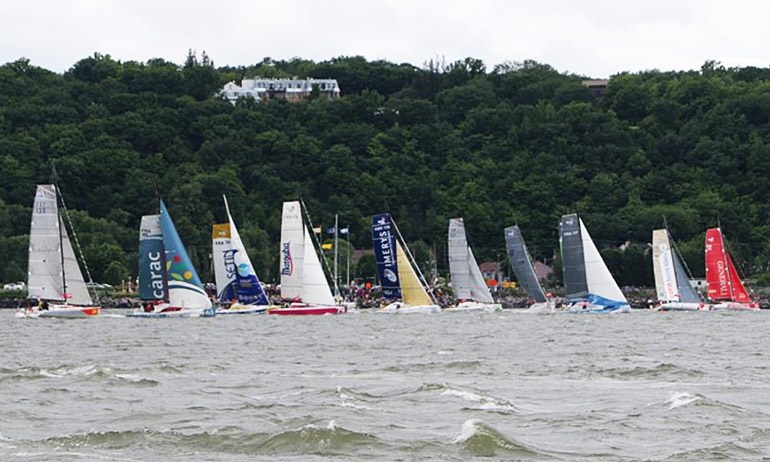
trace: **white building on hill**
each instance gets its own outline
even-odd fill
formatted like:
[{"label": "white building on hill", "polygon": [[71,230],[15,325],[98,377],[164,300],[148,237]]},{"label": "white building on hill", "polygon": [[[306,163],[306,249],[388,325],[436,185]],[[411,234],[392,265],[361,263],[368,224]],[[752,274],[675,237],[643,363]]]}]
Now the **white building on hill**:
[{"label": "white building on hill", "polygon": [[219,93],[234,104],[238,98],[251,96],[258,101],[278,98],[293,101],[306,100],[310,95],[313,87],[317,87],[320,94],[333,99],[340,98],[340,89],[336,79],[272,79],[259,78],[255,79],[243,79],[240,86],[233,82],[227,83]]}]

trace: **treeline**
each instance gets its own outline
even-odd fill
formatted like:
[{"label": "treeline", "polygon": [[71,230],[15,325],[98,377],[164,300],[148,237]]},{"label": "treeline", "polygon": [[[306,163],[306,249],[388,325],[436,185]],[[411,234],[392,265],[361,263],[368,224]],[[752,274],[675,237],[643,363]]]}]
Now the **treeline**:
[{"label": "treeline", "polygon": [[[531,61],[500,64],[489,70],[482,61],[470,58],[450,64],[429,62],[420,67],[346,56],[319,63],[300,59],[278,61],[267,58],[251,67],[218,67],[205,55],[190,54],[182,66],[158,58],[143,62],[121,62],[99,53],[78,62],[61,76],[19,59],[0,68],[0,281],[25,280],[30,211],[36,184],[51,181],[51,166],[55,161],[64,197],[94,279],[115,284],[135,274],[139,216],[157,212],[156,188],[162,195],[203,279],[212,280],[209,260],[211,225],[224,219],[224,193],[261,279],[277,281],[281,202],[302,196],[316,225],[330,227],[337,212],[355,248],[371,248],[369,216],[389,210],[423,265],[435,254],[440,272],[446,272],[447,219],[462,215],[478,260],[505,262],[503,228],[518,222],[535,257],[559,267],[557,222],[563,213],[578,211],[621,285],[652,285],[648,242],[665,217],[693,274],[703,276],[703,231],[720,223],[745,273],[766,277],[770,256],[770,68],[725,68],[713,61],[692,72],[649,72],[613,75],[603,97],[596,97],[580,83],[586,77],[561,73],[547,65]],[[305,102],[239,100],[235,106],[215,95],[223,84],[255,76],[337,78],[343,94],[337,101],[315,96]],[[374,276],[372,258],[365,258],[352,272],[358,276]]]}]

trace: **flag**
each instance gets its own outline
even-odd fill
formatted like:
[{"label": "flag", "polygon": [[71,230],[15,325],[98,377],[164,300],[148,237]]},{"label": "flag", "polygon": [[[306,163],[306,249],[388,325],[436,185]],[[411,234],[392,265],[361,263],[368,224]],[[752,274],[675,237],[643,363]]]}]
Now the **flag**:
[{"label": "flag", "polygon": [[326,244],[322,244],[322,249],[325,250],[329,250],[333,248],[333,244],[329,243],[324,243]]},{"label": "flag", "polygon": [[335,228],[333,227],[331,228],[327,228],[326,233],[329,234],[334,234],[335,232]]},{"label": "flag", "polygon": [[347,227],[340,229],[340,234],[348,234],[349,232],[349,228]]},{"label": "flag", "polygon": [[322,230],[322,228],[320,227],[316,227],[318,228],[313,228],[313,232],[316,234],[321,234]]}]

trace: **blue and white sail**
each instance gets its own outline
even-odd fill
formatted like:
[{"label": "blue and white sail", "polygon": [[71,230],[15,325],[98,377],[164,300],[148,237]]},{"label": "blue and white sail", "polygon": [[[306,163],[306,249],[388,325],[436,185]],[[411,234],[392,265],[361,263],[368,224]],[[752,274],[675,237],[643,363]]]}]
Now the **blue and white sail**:
[{"label": "blue and white sail", "polygon": [[396,237],[393,227],[391,218],[389,214],[380,214],[372,217],[372,227],[373,245],[379,278],[383,292],[383,296],[387,299],[399,299],[402,297],[399,276],[399,271],[397,258]]},{"label": "blue and white sail", "polygon": [[211,307],[211,303],[205,291],[198,275],[177,232],[172,220],[164,203],[160,201],[160,223],[166,255],[166,265],[169,299],[169,305],[173,307],[197,309],[206,309]]},{"label": "blue and white sail", "polygon": [[570,302],[585,302],[578,305],[583,311],[625,311],[629,309],[628,302],[608,269],[582,221],[575,213],[563,216],[560,225],[560,237],[566,297]]},{"label": "blue and white sail", "polygon": [[229,228],[231,249],[235,271],[235,283],[237,298],[239,303],[245,305],[268,305],[268,298],[259,280],[241,239],[233,219],[230,213],[226,198],[224,198],[225,206],[227,211]]},{"label": "blue and white sail", "polygon": [[138,258],[139,264],[139,295],[141,300],[163,301],[168,299],[168,284],[166,272],[166,264],[165,251],[163,243],[163,236],[160,223],[160,215],[142,216],[140,227],[139,252]]}]

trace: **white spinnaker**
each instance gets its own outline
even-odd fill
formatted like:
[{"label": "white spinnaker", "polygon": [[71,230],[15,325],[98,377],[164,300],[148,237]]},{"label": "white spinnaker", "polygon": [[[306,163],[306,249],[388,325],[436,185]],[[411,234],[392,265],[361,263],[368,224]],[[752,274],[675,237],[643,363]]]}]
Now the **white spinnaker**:
[{"label": "white spinnaker", "polygon": [[303,226],[304,230],[304,256],[303,273],[302,302],[315,305],[333,306],[335,302],[324,272],[307,228]]},{"label": "white spinnaker", "polygon": [[678,289],[672,251],[669,240],[667,230],[663,229],[653,230],[653,265],[656,287],[657,296],[659,301],[680,301],[680,295]]},{"label": "white spinnaker", "polygon": [[303,266],[305,251],[305,236],[301,207],[298,201],[283,203],[279,266],[281,277],[281,296],[286,299],[303,298]]},{"label": "white spinnaker", "polygon": [[59,231],[61,224],[58,213],[56,193],[53,185],[38,185],[34,202],[31,222],[28,261],[28,294],[30,298],[38,298],[46,300],[63,300],[62,254],[60,248],[61,242],[59,236]]},{"label": "white spinnaker", "polygon": [[627,303],[626,299],[607,267],[581,219],[580,223],[586,273],[587,286],[589,294],[597,295],[612,301],[621,301]]},{"label": "white spinnaker", "polygon": [[448,251],[451,280],[454,295],[457,300],[466,300],[473,299],[473,295],[472,291],[473,285],[469,260],[469,249],[465,232],[463,218],[457,218],[455,219],[450,219],[448,235]]},{"label": "white spinnaker", "polygon": [[487,303],[495,303],[488,288],[478,265],[475,259],[471,248],[468,246],[468,264],[470,269],[472,285],[472,298],[478,302]]}]

